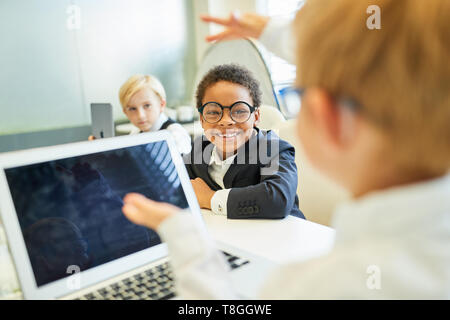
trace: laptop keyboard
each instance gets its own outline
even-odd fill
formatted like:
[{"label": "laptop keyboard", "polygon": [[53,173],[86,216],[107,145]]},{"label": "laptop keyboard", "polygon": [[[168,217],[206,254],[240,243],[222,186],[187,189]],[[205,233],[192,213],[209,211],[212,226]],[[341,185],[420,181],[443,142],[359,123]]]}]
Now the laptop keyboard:
[{"label": "laptop keyboard", "polygon": [[[150,300],[166,300],[175,297],[175,291],[172,271],[168,261],[145,271],[124,279],[120,281],[78,298],[76,300],[139,300],[143,299]],[[222,251],[226,258],[232,270],[236,269],[250,262],[249,261],[226,252]]]}]

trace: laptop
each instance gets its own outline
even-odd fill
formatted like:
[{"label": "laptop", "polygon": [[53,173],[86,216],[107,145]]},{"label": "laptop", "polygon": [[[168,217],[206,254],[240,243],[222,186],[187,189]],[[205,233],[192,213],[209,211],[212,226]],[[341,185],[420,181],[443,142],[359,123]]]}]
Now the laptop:
[{"label": "laptop", "polygon": [[[151,199],[171,203],[181,208],[189,208],[193,218],[204,226],[199,206],[182,159],[169,133],[162,131],[25,150],[0,154],[0,212],[24,299],[168,299],[177,298],[166,244],[162,243],[156,232],[128,221],[121,211],[123,196],[130,192],[139,192]],[[264,276],[274,266],[268,260],[220,242],[218,246],[230,264],[232,284],[243,298],[254,297]]]}]

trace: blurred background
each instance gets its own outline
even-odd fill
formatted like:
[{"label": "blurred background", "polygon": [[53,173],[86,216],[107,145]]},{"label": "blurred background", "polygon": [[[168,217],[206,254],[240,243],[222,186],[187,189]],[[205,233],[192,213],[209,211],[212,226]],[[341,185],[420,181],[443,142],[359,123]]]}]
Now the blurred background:
[{"label": "blurred background", "polygon": [[[219,27],[200,22],[199,15],[206,13],[218,16],[227,16],[234,9],[274,16],[292,16],[302,2],[298,0],[163,0],[0,0],[0,89],[0,152],[86,140],[91,133],[90,103],[112,103],[115,125],[128,122],[118,100],[118,90],[129,76],[137,73],[152,74],[159,78],[167,91],[168,101],[167,114],[176,120],[179,106],[192,106],[196,83],[203,72],[213,64],[236,61],[243,64],[242,57],[232,53],[241,48],[242,44],[229,43],[217,50],[211,50],[212,46],[204,41],[205,36],[219,31]],[[264,93],[267,103],[281,111],[276,91],[292,82],[295,76],[295,67],[266,52],[255,44],[251,44],[256,52],[250,52],[248,58],[252,60],[252,55],[261,56],[259,78],[268,88]],[[202,66],[208,53],[207,65]],[[126,134],[119,130],[116,134]]]}]

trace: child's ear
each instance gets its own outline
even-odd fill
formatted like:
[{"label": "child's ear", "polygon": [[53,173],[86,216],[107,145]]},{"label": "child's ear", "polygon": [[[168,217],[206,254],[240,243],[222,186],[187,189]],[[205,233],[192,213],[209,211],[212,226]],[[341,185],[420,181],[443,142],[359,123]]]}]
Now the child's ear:
[{"label": "child's ear", "polygon": [[162,112],[166,106],[166,100],[165,99],[161,99],[161,106],[160,111]]},{"label": "child's ear", "polygon": [[333,97],[324,90],[319,88],[310,88],[304,97],[307,99],[307,107],[315,126],[319,131],[321,135],[325,139],[324,143],[337,148],[345,147],[353,138],[353,127],[353,122],[348,120],[354,117],[354,114],[349,110],[342,110],[346,107],[339,106]]},{"label": "child's ear", "polygon": [[258,107],[254,112],[255,117],[254,126],[255,127],[257,127],[259,125],[260,121],[260,116],[261,118],[260,111],[260,107]]}]

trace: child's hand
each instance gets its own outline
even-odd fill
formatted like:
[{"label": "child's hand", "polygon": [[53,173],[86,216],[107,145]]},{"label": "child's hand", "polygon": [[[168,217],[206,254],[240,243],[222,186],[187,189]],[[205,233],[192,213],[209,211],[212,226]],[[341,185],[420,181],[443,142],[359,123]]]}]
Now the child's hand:
[{"label": "child's hand", "polygon": [[158,202],[151,200],[140,194],[134,193],[129,193],[124,198],[124,206],[122,207],[122,211],[129,220],[134,223],[140,225],[156,230],[163,221],[182,209],[167,203]]},{"label": "child's hand", "polygon": [[212,190],[210,188],[203,179],[199,178],[197,178],[191,181],[192,184],[200,206],[202,208],[211,210],[211,199],[213,196],[215,192]]}]

